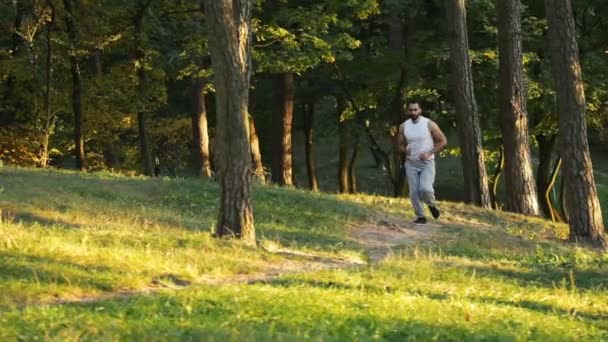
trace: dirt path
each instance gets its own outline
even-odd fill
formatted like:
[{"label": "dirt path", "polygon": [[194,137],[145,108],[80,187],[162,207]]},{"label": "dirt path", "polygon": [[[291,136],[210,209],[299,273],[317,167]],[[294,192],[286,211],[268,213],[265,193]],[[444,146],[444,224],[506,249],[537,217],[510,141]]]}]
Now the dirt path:
[{"label": "dirt path", "polygon": [[225,277],[204,277],[192,282],[182,279],[172,274],[159,275],[153,279],[148,287],[132,290],[110,292],[99,295],[74,298],[59,298],[50,302],[40,303],[46,305],[59,305],[73,303],[93,303],[105,300],[127,298],[137,295],[161,293],[185,289],[203,285],[250,284],[264,282],[271,282],[282,276],[331,269],[345,269],[363,266],[382,261],[393,248],[426,241],[435,241],[443,237],[440,224],[434,224],[416,225],[401,219],[378,213],[373,213],[370,220],[366,223],[353,226],[349,228],[349,237],[365,249],[369,257],[369,262],[355,259],[334,258],[283,248],[265,248],[266,252],[284,255],[285,261],[280,264],[271,266],[263,272],[255,274],[248,274]]},{"label": "dirt path", "polygon": [[431,241],[435,241],[445,236],[441,231],[441,224],[429,223],[422,225],[412,223],[405,220],[382,214],[376,214],[370,222],[362,225],[355,226],[350,229],[351,238],[367,249],[371,262],[376,263],[385,258],[388,253],[395,247],[409,245],[420,242]]}]

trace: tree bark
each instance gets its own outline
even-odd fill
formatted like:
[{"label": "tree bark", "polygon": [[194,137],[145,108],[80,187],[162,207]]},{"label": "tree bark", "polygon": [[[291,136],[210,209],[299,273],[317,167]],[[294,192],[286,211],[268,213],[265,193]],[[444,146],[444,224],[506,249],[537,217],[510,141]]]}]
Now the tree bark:
[{"label": "tree bark", "polygon": [[256,128],[255,121],[251,114],[249,117],[250,138],[251,152],[251,157],[253,169],[253,174],[257,181],[262,184],[266,184],[266,177],[262,159],[261,151],[259,145],[259,139]]},{"label": "tree bark", "polygon": [[249,135],[251,150],[251,158],[253,170],[253,177],[261,184],[266,184],[266,172],[264,168],[263,163],[260,147],[259,139],[255,123],[254,114],[256,111],[256,104],[255,97],[252,95],[256,80],[253,79],[250,81],[251,85],[249,92],[249,116],[248,118],[250,134]]},{"label": "tree bark", "polygon": [[208,178],[212,176],[209,147],[209,140],[206,105],[205,102],[204,89],[208,81],[204,79],[193,79],[193,99],[192,122],[193,141],[194,149],[193,153],[195,157],[196,175]]},{"label": "tree bark", "polygon": [[499,181],[501,177],[504,167],[505,160],[504,153],[504,148],[502,145],[500,148],[498,161],[491,180],[490,183],[490,189],[491,209],[498,209],[498,206],[496,198],[497,194]]},{"label": "tree bark", "polygon": [[589,150],[585,114],[585,97],[578,52],[574,19],[570,0],[545,0],[545,6],[548,22],[553,70],[556,87],[556,93],[559,117],[559,134],[560,152],[563,163],[563,172],[565,184],[566,208],[569,216],[570,236],[571,241],[586,241],[606,247],[607,242],[605,237],[601,210],[594,178],[593,169]]},{"label": "tree bark", "polygon": [[547,211],[549,214],[548,218],[550,218],[554,222],[559,222],[563,221],[563,220],[558,211],[554,207],[552,203],[550,194],[554,186],[563,160],[559,157],[551,171],[549,181],[546,187],[544,194],[543,202],[547,204]]},{"label": "tree bark", "polygon": [[306,160],[307,172],[310,190],[315,192],[319,191],[318,180],[316,172],[313,151],[313,138],[314,116],[315,112],[314,103],[308,103],[304,105],[303,111],[304,119],[305,149],[305,158]]},{"label": "tree bark", "polygon": [[561,174],[561,179],[559,192],[559,196],[558,200],[560,204],[560,212],[562,219],[563,217],[564,222],[569,222],[569,217],[568,210],[566,202],[566,197],[565,193],[566,189],[566,183],[564,177],[564,173],[562,169]]},{"label": "tree bark", "polygon": [[358,155],[359,143],[359,137],[357,136],[353,145],[352,153],[350,159],[348,163],[348,186],[349,184],[348,192],[352,194],[357,193],[357,189],[356,168],[356,160]]},{"label": "tree bark", "polygon": [[276,131],[274,147],[275,147],[273,162],[272,177],[274,182],[284,186],[293,186],[292,153],[292,135],[293,111],[295,90],[294,81],[294,74],[290,72],[286,72],[276,76],[276,113],[279,119],[274,121],[278,124]]},{"label": "tree bark", "polygon": [[[10,102],[14,101],[16,82],[17,78],[15,74],[9,71],[6,80],[5,91],[3,95],[3,104],[0,108],[0,125],[11,125],[16,122],[17,116],[16,105]],[[14,59],[18,54],[20,45],[23,43],[22,39],[17,32],[20,30],[23,19],[23,16],[25,4],[19,1],[13,1],[14,15],[13,31],[11,35],[11,55]]]},{"label": "tree bark", "polygon": [[391,155],[392,170],[391,180],[393,187],[393,195],[396,197],[401,197],[405,195],[406,189],[405,173],[403,169],[405,158],[404,153],[397,148],[397,135],[399,131],[398,127],[403,123],[406,117],[404,110],[405,95],[406,91],[408,72],[406,65],[408,61],[408,57],[413,54],[415,29],[416,19],[410,14],[407,19],[407,25],[403,24],[401,16],[396,13],[392,13],[389,17],[389,31],[388,44],[389,48],[402,54],[402,59],[400,65],[400,73],[394,96],[391,105],[391,111],[393,115],[392,124],[397,128],[391,138],[393,143],[393,147]]},{"label": "tree bark", "polygon": [[95,49],[92,53],[90,59],[90,68],[93,73],[94,74],[98,76],[102,75],[103,72],[102,67],[101,52],[102,54],[101,49]]},{"label": "tree bark", "polygon": [[39,156],[39,165],[44,168],[48,166],[48,154],[49,148],[50,132],[53,120],[51,97],[52,71],[52,45],[51,34],[54,27],[55,15],[55,10],[53,2],[49,0],[47,3],[51,8],[51,19],[46,28],[46,47],[47,49],[45,71],[45,116],[43,122],[43,133]]},{"label": "tree bark", "polygon": [[115,141],[111,140],[103,143],[102,153],[103,155],[105,164],[107,168],[112,169],[118,169],[120,166],[121,160],[117,146]]},{"label": "tree bark", "polygon": [[528,115],[526,105],[526,92],[524,78],[522,46],[521,15],[522,10],[520,0],[497,0],[500,80],[501,98],[501,122],[502,138],[504,149],[505,167],[504,167],[506,191],[506,210],[529,215],[539,216],[538,198],[536,191],[536,186],[533,174],[529,141]]},{"label": "tree bark", "polygon": [[545,195],[551,189],[549,188],[552,177],[552,172],[555,156],[554,149],[556,142],[557,135],[550,135],[550,136],[538,134],[535,137],[538,144],[538,148],[539,162],[537,172],[537,192],[539,195],[539,205],[545,218],[551,218],[553,214],[551,209],[552,205]]},{"label": "tree bark", "polygon": [[214,72],[217,104],[217,122],[215,144],[217,171],[221,188],[220,208],[215,234],[219,237],[231,236],[239,237],[251,245],[256,245],[253,210],[251,198],[251,151],[249,141],[248,107],[249,83],[251,70],[250,49],[250,28],[252,4],[250,0],[205,0],[204,5],[209,33],[209,45]]},{"label": "tree bark", "polygon": [[474,91],[471,68],[471,63],[468,49],[469,45],[467,33],[465,0],[447,0],[447,19],[449,30],[449,42],[452,89],[455,100],[458,130],[462,157],[465,191],[465,197],[467,201],[489,209],[491,205],[488,186],[488,179],[485,166],[482,144],[482,137]]},{"label": "tree bark", "polygon": [[[148,114],[146,110],[145,88],[147,84],[147,77],[143,66],[141,65],[137,68],[138,88],[140,107],[137,114],[138,122],[138,127],[139,147],[143,173],[148,176],[154,176],[154,160],[152,156],[152,150],[150,144],[149,132],[147,126]],[[145,55],[142,45],[142,39],[143,21],[146,11],[152,0],[148,0],[144,3],[140,2],[138,13],[134,16],[135,40],[135,57],[138,62],[143,63]]]},{"label": "tree bark", "polygon": [[74,119],[74,133],[75,153],[76,169],[83,171],[85,170],[85,158],[84,147],[83,124],[82,97],[82,90],[80,68],[78,56],[76,54],[76,44],[77,40],[76,33],[76,29],[74,21],[73,6],[72,0],[64,0],[63,2],[67,13],[66,16],[66,24],[68,36],[70,43],[70,67],[72,79],[72,104]]},{"label": "tree bark", "polygon": [[348,121],[343,118],[343,113],[345,109],[345,102],[342,96],[338,96],[336,99],[337,103],[337,118],[338,124],[339,146],[338,153],[339,157],[338,172],[339,193],[348,193],[350,187],[349,185],[348,154],[349,139],[348,138]]}]

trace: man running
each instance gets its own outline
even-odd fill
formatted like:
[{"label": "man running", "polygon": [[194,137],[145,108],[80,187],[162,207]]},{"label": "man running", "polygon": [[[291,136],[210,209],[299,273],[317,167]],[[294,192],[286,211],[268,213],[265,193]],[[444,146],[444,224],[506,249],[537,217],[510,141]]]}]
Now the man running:
[{"label": "man running", "polygon": [[427,221],[422,203],[423,202],[428,206],[432,216],[436,219],[440,217],[440,212],[436,205],[433,185],[435,178],[435,168],[434,155],[446,146],[447,140],[444,134],[435,122],[421,115],[422,111],[419,101],[407,101],[407,109],[409,118],[404,123],[400,125],[397,141],[399,150],[406,153],[405,169],[409,188],[409,194],[416,217],[414,223],[419,224],[425,224]]}]

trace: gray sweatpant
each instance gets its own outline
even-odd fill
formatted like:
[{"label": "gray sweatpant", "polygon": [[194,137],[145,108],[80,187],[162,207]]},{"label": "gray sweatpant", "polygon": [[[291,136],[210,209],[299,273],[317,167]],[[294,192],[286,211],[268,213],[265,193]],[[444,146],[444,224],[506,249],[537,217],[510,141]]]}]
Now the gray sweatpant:
[{"label": "gray sweatpant", "polygon": [[413,208],[417,217],[426,217],[422,203],[423,202],[431,206],[435,206],[435,199],[433,186],[435,178],[435,160],[429,160],[425,161],[421,160],[407,160],[405,164],[406,175],[409,187],[409,194]]}]

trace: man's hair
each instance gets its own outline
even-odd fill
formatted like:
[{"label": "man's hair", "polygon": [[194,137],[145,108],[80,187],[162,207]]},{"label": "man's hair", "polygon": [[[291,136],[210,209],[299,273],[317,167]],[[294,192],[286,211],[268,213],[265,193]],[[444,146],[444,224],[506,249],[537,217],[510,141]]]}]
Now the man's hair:
[{"label": "man's hair", "polygon": [[406,101],[405,106],[406,108],[410,106],[408,105],[414,104],[418,104],[419,107],[422,108],[421,102],[419,100],[414,99]]}]

